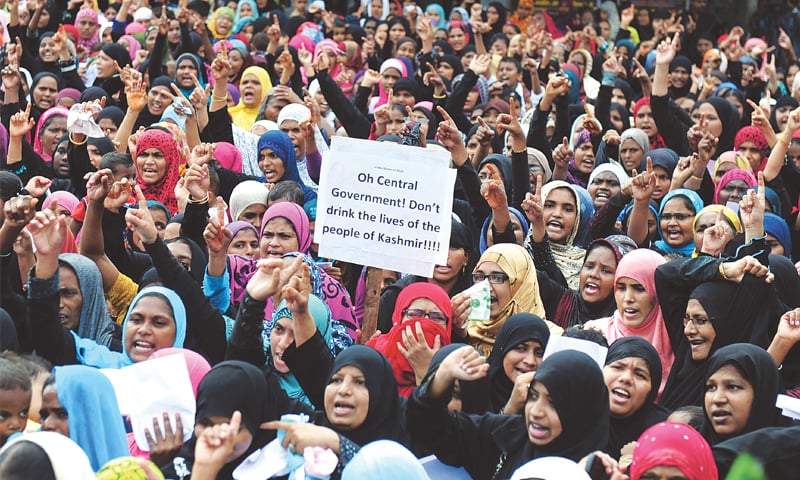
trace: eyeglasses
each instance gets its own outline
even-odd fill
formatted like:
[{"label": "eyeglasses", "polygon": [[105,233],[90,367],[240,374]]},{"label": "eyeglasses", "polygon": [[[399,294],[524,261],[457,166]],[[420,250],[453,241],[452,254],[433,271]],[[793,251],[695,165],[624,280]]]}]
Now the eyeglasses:
[{"label": "eyeglasses", "polygon": [[674,214],[665,213],[661,215],[660,220],[666,221],[668,222],[674,219],[679,222],[681,222],[687,219],[695,217],[694,215],[682,213]]},{"label": "eyeglasses", "polygon": [[473,282],[475,283],[480,282],[487,278],[489,279],[489,284],[503,284],[511,278],[507,275],[502,273],[496,273],[486,274],[482,272],[475,272],[472,274]]},{"label": "eyeglasses", "polygon": [[403,315],[411,319],[416,319],[427,318],[435,322],[447,323],[448,319],[442,312],[425,312],[424,310],[416,309],[405,309],[401,311]]},{"label": "eyeglasses", "polygon": [[686,327],[690,322],[697,328],[702,328],[706,326],[711,320],[710,318],[696,317],[689,317],[687,314],[683,319],[683,326]]}]

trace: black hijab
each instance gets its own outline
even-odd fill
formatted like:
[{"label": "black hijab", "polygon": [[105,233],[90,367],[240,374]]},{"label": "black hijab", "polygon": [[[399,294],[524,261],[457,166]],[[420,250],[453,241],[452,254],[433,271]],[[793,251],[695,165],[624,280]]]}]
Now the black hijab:
[{"label": "black hijab", "polygon": [[607,366],[616,361],[633,357],[642,359],[647,363],[650,375],[651,388],[642,406],[626,418],[620,418],[610,417],[610,430],[608,447],[605,451],[617,459],[623,446],[632,441],[636,441],[647,428],[666,419],[668,415],[668,410],[654,404],[661,383],[662,375],[662,367],[660,358],[657,351],[651,344],[641,337],[632,336],[620,338],[611,344],[607,353],[605,365]]},{"label": "black hijab", "polygon": [[369,406],[367,415],[362,425],[354,429],[346,431],[341,431],[325,420],[325,425],[344,435],[350,440],[361,446],[376,440],[383,439],[392,440],[407,445],[409,444],[403,425],[405,421],[404,404],[400,399],[391,364],[382,354],[373,348],[362,345],[355,345],[346,349],[337,356],[329,376],[327,384],[331,383],[331,378],[342,368],[346,366],[353,366],[359,369],[364,376],[369,394]]},{"label": "black hijab", "polygon": [[776,399],[781,390],[781,383],[780,374],[774,360],[764,349],[748,343],[739,343],[726,346],[715,352],[709,361],[703,385],[707,382],[714,373],[725,365],[731,364],[736,367],[740,374],[752,385],[754,394],[748,419],[743,431],[733,436],[723,437],[717,434],[710,423],[708,417],[709,413],[704,405],[705,418],[701,432],[711,445],[766,427],[781,426],[782,422],[781,412],[775,406]]},{"label": "black hijab", "polygon": [[768,345],[768,328],[771,314],[770,309],[764,308],[765,300],[774,296],[774,290],[762,280],[746,274],[740,283],[718,280],[702,283],[693,290],[688,299],[698,300],[706,312],[715,332],[708,358],[696,361],[692,359],[690,344],[685,336],[681,335],[678,345],[672,347],[676,357],[660,401],[661,405],[671,409],[686,405],[702,405],[706,366],[713,353],[723,347],[735,343],[746,342],[763,347]]},{"label": "black hijab", "polygon": [[480,163],[477,169],[477,173],[488,163],[495,165],[501,174],[509,205],[512,201],[513,179],[512,163],[509,157],[501,154],[489,154]]},{"label": "black hijab", "polygon": [[16,352],[20,352],[20,347],[18,339],[16,327],[14,321],[5,309],[0,308],[0,352],[8,350]]},{"label": "black hijab", "polygon": [[536,341],[541,345],[542,351],[546,347],[550,334],[548,327],[539,316],[529,313],[518,313],[508,318],[501,328],[495,340],[494,346],[488,360],[490,366],[488,375],[490,394],[488,412],[499,412],[506,404],[510,397],[515,383],[506,376],[503,366],[505,355],[519,345],[527,341]]},{"label": "black hijab", "polygon": [[715,96],[707,99],[697,104],[698,107],[705,103],[711,104],[716,111],[722,124],[722,131],[719,137],[719,141],[716,152],[724,152],[733,150],[733,144],[736,133],[738,132],[740,121],[738,112],[728,100]]},{"label": "black hijab", "polygon": [[547,389],[552,403],[558,414],[563,431],[557,438],[547,445],[539,447],[528,442],[525,449],[534,449],[535,453],[530,458],[546,456],[559,456],[578,461],[591,452],[604,448],[608,442],[609,430],[609,398],[601,370],[595,361],[585,353],[572,350],[556,352],[544,360],[537,370],[534,382],[542,383]]},{"label": "black hijab", "polygon": [[[678,68],[684,68],[689,75],[691,75],[693,68],[693,64],[691,60],[685,56],[681,55],[677,55],[672,61],[669,66],[669,73],[673,73]],[[689,94],[692,84],[691,78],[689,76],[685,85],[681,88],[669,87],[669,95],[673,100],[685,97]]]},{"label": "black hijab", "polygon": [[776,115],[778,110],[782,108],[787,107],[791,108],[792,110],[800,106],[800,102],[791,95],[784,95],[778,99],[774,107],[772,107],[770,117],[770,122],[776,133],[780,131],[777,121]]}]

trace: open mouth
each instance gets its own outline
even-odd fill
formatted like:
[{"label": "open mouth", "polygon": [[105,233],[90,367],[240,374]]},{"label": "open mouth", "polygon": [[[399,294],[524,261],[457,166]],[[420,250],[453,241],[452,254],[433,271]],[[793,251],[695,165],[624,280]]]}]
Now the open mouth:
[{"label": "open mouth", "polygon": [[546,229],[551,233],[555,233],[559,234],[563,233],[564,229],[564,226],[562,222],[555,220],[550,220],[546,225]]},{"label": "open mouth", "polygon": [[68,323],[69,319],[69,318],[67,315],[63,314],[59,314],[59,320],[62,325],[66,325]]},{"label": "open mouth", "polygon": [[152,343],[139,340],[134,342],[133,347],[134,350],[141,353],[152,353],[155,349],[155,345]]},{"label": "open mouth", "polygon": [[632,308],[626,308],[624,309],[623,310],[623,314],[626,319],[633,319],[638,318],[640,312],[638,309]]},{"label": "open mouth", "polygon": [[667,238],[670,240],[681,240],[683,236],[682,230],[678,228],[668,228],[667,231]]},{"label": "open mouth", "polygon": [[630,391],[620,388],[614,388],[611,392],[613,399],[618,403],[623,403],[629,401],[631,397]]},{"label": "open mouth", "polygon": [[348,416],[352,414],[355,410],[355,406],[350,403],[340,401],[334,403],[333,411],[334,415],[339,416]]},{"label": "open mouth", "polygon": [[584,286],[584,292],[589,295],[595,295],[599,294],[600,290],[600,286],[593,282],[587,282]]},{"label": "open mouth", "polygon": [[696,338],[690,338],[689,341],[690,344],[692,349],[698,348],[706,343],[706,340],[702,338],[698,337]]},{"label": "open mouth", "polygon": [[529,436],[533,438],[539,439],[543,439],[549,435],[550,429],[540,424],[534,422],[530,422],[528,429]]},{"label": "open mouth", "polygon": [[732,417],[731,413],[726,410],[712,410],[711,415],[712,419],[715,424],[723,424],[728,422]]}]

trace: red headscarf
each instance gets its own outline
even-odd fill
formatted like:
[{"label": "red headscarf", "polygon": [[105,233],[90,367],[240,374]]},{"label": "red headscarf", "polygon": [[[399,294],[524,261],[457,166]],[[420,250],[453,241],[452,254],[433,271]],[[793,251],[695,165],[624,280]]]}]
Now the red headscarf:
[{"label": "red headscarf", "polygon": [[631,480],[639,480],[642,475],[652,468],[659,466],[676,466],[690,480],[717,479],[718,472],[710,446],[698,432],[686,424],[669,422],[661,422],[647,429],[640,437],[634,450],[630,476]]},{"label": "red headscarf", "polygon": [[[146,199],[158,201],[167,207],[172,215],[177,214],[178,206],[174,191],[180,176],[179,169],[186,161],[182,148],[171,134],[163,129],[157,127],[146,130],[138,139],[134,160],[137,172],[137,184],[142,190]],[[141,179],[141,172],[140,167],[136,159],[140,153],[150,148],[156,148],[162,152],[166,161],[166,171],[159,181],[150,185],[145,184]]]},{"label": "red headscarf", "polygon": [[734,139],[734,150],[738,150],[741,144],[747,142],[751,142],[762,152],[762,162],[757,171],[763,171],[766,165],[766,161],[769,154],[769,145],[764,134],[757,127],[750,125],[742,128],[738,131]]},{"label": "red headscarf", "polygon": [[[366,343],[385,355],[391,363],[398,386],[399,395],[409,397],[417,383],[413,368],[398,347],[398,344],[402,345],[402,335],[406,327],[410,326],[416,336],[416,323],[420,324],[423,330],[426,341],[431,348],[434,344],[436,336],[440,337],[441,347],[450,344],[452,325],[452,312],[449,295],[438,285],[426,282],[417,282],[405,287],[398,296],[392,318],[392,329],[387,333]],[[426,298],[432,301],[447,318],[447,324],[445,328],[428,318],[403,321],[403,311],[416,300],[421,298]]]},{"label": "red headscarf", "polygon": [[[640,98],[634,105],[633,110],[634,120],[642,106],[646,106],[650,107],[651,103],[651,100],[649,96]],[[666,148],[668,147],[659,133],[655,138],[650,139],[651,146],[651,150],[662,148]]]}]

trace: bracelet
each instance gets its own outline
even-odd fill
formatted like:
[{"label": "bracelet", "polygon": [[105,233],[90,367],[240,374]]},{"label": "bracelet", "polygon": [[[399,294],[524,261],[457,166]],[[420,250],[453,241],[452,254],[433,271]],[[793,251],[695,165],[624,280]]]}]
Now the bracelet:
[{"label": "bracelet", "polygon": [[527,148],[520,151],[516,151],[512,149],[511,152],[513,154],[527,154]]},{"label": "bracelet", "polygon": [[445,94],[438,96],[434,94],[434,95],[431,96],[435,99],[444,99],[446,98],[446,94]]},{"label": "bracelet", "polygon": [[697,180],[702,182],[703,178],[695,175],[691,175],[690,178],[691,179]]},{"label": "bracelet", "polygon": [[724,262],[720,262],[718,270],[720,275],[724,280],[730,280],[728,276],[726,275],[724,267]]},{"label": "bracelet", "polygon": [[210,195],[207,191],[205,198],[197,200],[193,199],[191,195],[191,193],[188,197],[187,202],[193,204],[203,204],[208,203],[210,196]]},{"label": "bracelet", "polygon": [[787,149],[790,145],[790,142],[786,141],[786,140],[779,136],[777,138],[779,142],[785,146]]},{"label": "bracelet", "polygon": [[88,141],[88,136],[81,142],[77,142],[75,139],[74,141],[73,132],[70,132],[69,135],[69,139],[73,144],[78,145],[82,145],[87,143]]},{"label": "bracelet", "polygon": [[223,101],[227,102],[227,95],[223,97],[221,97],[217,96],[212,93],[212,99],[217,100]]}]

